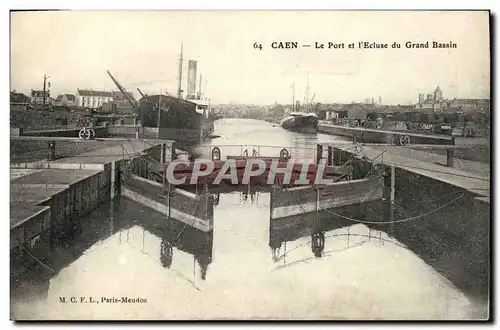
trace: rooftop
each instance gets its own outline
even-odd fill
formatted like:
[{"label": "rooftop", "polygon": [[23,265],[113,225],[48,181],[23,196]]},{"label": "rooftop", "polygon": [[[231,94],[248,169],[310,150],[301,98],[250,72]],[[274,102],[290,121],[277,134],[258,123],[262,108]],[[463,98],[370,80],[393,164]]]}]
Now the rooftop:
[{"label": "rooftop", "polygon": [[106,91],[87,90],[83,89],[78,89],[77,92],[78,95],[83,96],[87,96],[106,97],[113,97],[113,96],[112,92]]},{"label": "rooftop", "polygon": [[489,104],[491,100],[487,99],[454,99],[450,102],[457,104],[457,103],[468,104]]},{"label": "rooftop", "polygon": [[14,184],[10,184],[10,206],[14,205],[33,206],[37,205],[49,199],[54,195],[61,191],[67,189],[67,185],[53,186],[52,187],[45,185],[34,185],[26,186]]},{"label": "rooftop", "polygon": [[89,176],[101,172],[97,170],[83,170],[49,169],[45,169],[42,171],[38,171],[15,179],[10,182],[13,184],[39,184],[60,185],[71,184],[79,181]]},{"label": "rooftop", "polygon": [[[125,94],[120,91],[112,91],[112,96],[115,101],[118,100],[126,100]],[[134,95],[130,92],[126,92],[126,95],[130,98],[135,99]]]},{"label": "rooftop", "polygon": [[33,217],[41,213],[49,210],[51,208],[48,206],[37,206],[33,205],[29,206],[25,205],[10,205],[10,229],[14,228],[18,226]]}]

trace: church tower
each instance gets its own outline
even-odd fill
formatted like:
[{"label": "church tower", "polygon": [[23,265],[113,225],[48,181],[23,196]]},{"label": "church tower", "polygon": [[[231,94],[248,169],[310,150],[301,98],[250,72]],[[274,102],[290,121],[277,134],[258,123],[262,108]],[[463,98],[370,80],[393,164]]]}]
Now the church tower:
[{"label": "church tower", "polygon": [[434,101],[437,102],[441,102],[443,99],[443,93],[439,86],[437,86],[436,90],[434,92]]}]

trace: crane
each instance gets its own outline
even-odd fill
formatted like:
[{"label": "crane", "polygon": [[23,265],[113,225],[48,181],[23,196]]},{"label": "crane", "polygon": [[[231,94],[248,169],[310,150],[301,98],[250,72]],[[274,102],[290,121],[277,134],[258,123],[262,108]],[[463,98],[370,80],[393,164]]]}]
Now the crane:
[{"label": "crane", "polygon": [[143,93],[142,92],[138,87],[137,89],[138,91],[143,98],[146,98],[144,97],[148,96]]},{"label": "crane", "polygon": [[111,73],[107,70],[108,75],[110,76],[113,81],[120,91],[124,96],[132,107],[132,108],[136,110],[138,107],[137,101],[129,96],[129,95],[120,83],[115,79]]}]

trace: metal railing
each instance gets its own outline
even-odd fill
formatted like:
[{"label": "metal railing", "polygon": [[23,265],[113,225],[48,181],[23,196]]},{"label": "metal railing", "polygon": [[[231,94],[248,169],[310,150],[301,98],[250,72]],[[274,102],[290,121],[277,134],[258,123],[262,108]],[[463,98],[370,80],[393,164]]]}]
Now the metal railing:
[{"label": "metal railing", "polygon": [[[254,157],[285,158],[298,161],[314,163],[317,160],[318,146],[300,146],[280,145],[282,146],[274,145],[242,144],[215,144],[211,145],[205,145],[195,147],[187,146],[176,146],[171,148],[178,150],[188,149],[185,153],[184,151],[179,153],[181,154],[193,155],[197,158],[213,159],[213,151],[216,147],[220,152],[220,159],[224,161],[228,157],[247,157],[249,158]],[[327,144],[334,147],[337,145],[353,145],[352,142],[347,142],[341,143]],[[326,146],[323,150],[323,155],[327,155],[327,149]]]}]

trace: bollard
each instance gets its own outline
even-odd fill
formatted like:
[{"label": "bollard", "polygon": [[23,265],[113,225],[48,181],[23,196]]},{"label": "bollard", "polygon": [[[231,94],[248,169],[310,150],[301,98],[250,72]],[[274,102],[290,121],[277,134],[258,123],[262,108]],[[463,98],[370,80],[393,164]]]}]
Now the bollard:
[{"label": "bollard", "polygon": [[453,167],[454,165],[454,150],[452,149],[447,149],[447,166],[449,167]]},{"label": "bollard", "polygon": [[391,205],[394,206],[395,200],[396,181],[395,170],[395,166],[391,166],[391,184],[390,197]]},{"label": "bollard", "polygon": [[50,140],[48,144],[48,160],[51,161],[55,160],[55,142],[54,140]]},{"label": "bollard", "polygon": [[383,194],[382,199],[385,201],[390,201],[391,195],[391,172],[389,168],[387,167],[386,166],[383,170],[382,177],[383,175]]},{"label": "bollard", "polygon": [[333,163],[333,148],[332,146],[328,146],[328,148],[327,155],[328,153],[327,163],[328,165],[332,165]]},{"label": "bollard", "polygon": [[320,164],[322,158],[323,150],[323,146],[321,144],[317,144],[317,149],[316,160],[316,164]]}]

